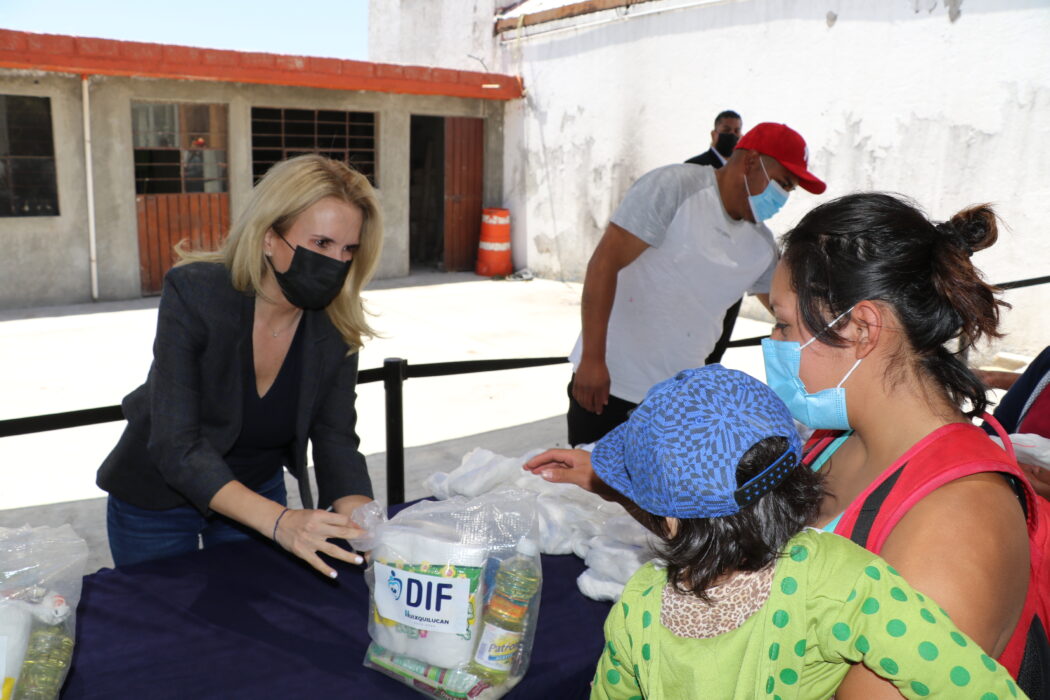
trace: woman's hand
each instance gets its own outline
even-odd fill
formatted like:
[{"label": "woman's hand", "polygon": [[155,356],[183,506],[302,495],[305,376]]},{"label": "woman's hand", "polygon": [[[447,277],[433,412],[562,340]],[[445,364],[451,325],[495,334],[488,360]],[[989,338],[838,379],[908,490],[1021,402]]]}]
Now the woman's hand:
[{"label": "woman's hand", "polygon": [[323,553],[336,559],[352,564],[361,564],[364,560],[362,556],[348,550],[329,540],[333,538],[348,540],[361,536],[364,532],[357,527],[347,515],[323,510],[291,509],[282,512],[275,524],[273,535],[275,541],[283,548],[301,558],[321,573],[333,579],[338,574],[319,557],[317,553]]},{"label": "woman's hand", "polygon": [[551,449],[529,460],[523,465],[523,469],[527,470],[548,481],[556,483],[572,483],[588,491],[598,493],[604,485],[596,476],[591,465],[591,456],[588,451],[576,449]]},{"label": "woman's hand", "polygon": [[338,512],[347,514],[351,518],[352,524],[363,533],[354,539],[350,540],[350,544],[365,558],[366,562],[371,562],[371,550],[375,547],[378,534],[377,530],[387,521],[387,513],[385,508],[375,501],[362,496],[346,496],[333,502],[333,508]]},{"label": "woman's hand", "polygon": [[[262,496],[236,480],[227,483],[215,493],[209,505],[213,510],[250,527],[268,538],[272,538],[283,548],[301,558],[327,577],[335,578],[338,574],[317,555],[322,553],[351,564],[362,564],[363,558],[329,540],[333,538],[346,539],[358,537],[363,533],[346,513],[309,509],[291,509]],[[355,498],[370,500],[365,497],[348,497],[343,506],[349,507]]]},{"label": "woman's hand", "polygon": [[1050,470],[1045,468],[1024,463],[1019,461],[1018,464],[1021,469],[1027,476],[1034,490],[1043,498],[1050,499]]}]

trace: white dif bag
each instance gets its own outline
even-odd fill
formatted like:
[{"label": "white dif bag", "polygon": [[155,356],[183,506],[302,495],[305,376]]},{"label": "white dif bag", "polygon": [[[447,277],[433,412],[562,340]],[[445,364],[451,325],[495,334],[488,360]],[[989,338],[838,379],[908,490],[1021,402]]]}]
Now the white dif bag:
[{"label": "white dif bag", "polygon": [[429,695],[440,698],[499,698],[519,681],[527,668],[538,612],[541,573],[537,537],[535,493],[506,489],[470,499],[458,497],[439,502],[424,501],[409,507],[375,528],[375,544],[366,578],[372,594],[369,631],[372,641],[363,663]]}]

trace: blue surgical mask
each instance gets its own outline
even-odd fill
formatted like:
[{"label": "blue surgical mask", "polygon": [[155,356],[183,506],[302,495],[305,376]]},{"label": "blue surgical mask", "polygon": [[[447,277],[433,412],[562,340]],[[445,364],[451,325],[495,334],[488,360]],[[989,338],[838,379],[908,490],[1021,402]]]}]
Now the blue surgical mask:
[{"label": "blue surgical mask", "polygon": [[[813,429],[847,430],[851,427],[848,420],[845,390],[842,385],[860,364],[862,359],[857,360],[852,367],[835,387],[823,390],[814,394],[808,393],[799,375],[801,350],[817,340],[815,336],[802,345],[794,341],[779,341],[764,337],[762,345],[767,384],[785,403],[795,419]],[[824,327],[829,328],[851,311],[852,307]]]},{"label": "blue surgical mask", "polygon": [[762,222],[774,216],[784,205],[788,199],[789,193],[769,177],[760,156],[759,162],[762,169],[767,178],[767,186],[759,195],[751,195],[746,176],[744,181],[745,187],[748,194],[749,202],[756,222]]}]

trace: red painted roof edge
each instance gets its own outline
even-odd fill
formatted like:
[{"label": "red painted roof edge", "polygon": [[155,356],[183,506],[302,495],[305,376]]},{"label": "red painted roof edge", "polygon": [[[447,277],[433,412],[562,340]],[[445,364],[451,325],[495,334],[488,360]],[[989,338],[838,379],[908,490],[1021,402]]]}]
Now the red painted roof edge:
[{"label": "red painted roof edge", "polygon": [[522,80],[515,76],[427,67],[377,63],[327,58],[246,52],[24,32],[0,29],[0,68],[8,68],[94,75],[107,75],[297,86],[344,90],[361,90],[405,94],[421,94],[496,100],[511,100],[523,96]]}]

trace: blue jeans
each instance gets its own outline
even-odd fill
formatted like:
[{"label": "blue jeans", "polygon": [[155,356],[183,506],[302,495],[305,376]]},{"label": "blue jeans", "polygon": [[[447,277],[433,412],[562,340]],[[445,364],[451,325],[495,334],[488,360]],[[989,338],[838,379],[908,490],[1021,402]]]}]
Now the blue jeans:
[{"label": "blue jeans", "polygon": [[[193,506],[183,506],[165,510],[152,510],[141,508],[111,496],[107,504],[107,529],[110,548],[116,566],[124,566],[150,560],[170,557],[227,542],[239,541],[260,536],[254,530],[218,513],[206,518]],[[283,469],[257,489],[258,494],[284,505],[288,502]]]}]

